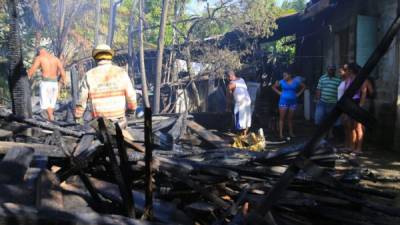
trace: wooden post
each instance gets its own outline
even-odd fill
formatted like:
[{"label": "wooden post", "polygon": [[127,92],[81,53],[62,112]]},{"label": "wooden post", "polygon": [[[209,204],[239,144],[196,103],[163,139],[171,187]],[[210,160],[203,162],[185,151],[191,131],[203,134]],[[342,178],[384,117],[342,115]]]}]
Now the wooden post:
[{"label": "wooden post", "polygon": [[17,0],[8,0],[9,18],[9,39],[8,44],[9,52],[8,56],[9,64],[8,70],[9,72],[9,85],[12,102],[12,110],[14,115],[25,118],[32,118],[31,91],[27,74],[23,64],[22,46],[21,42],[19,23],[18,9],[19,1]]},{"label": "wooden post", "polygon": [[131,191],[125,182],[121,171],[118,165],[117,157],[116,156],[113,147],[111,143],[111,138],[108,132],[103,118],[99,118],[98,121],[99,128],[104,144],[104,149],[109,159],[110,164],[111,174],[114,178],[119,188],[120,193],[122,198],[122,202],[125,210],[124,215],[132,218],[135,216],[133,208],[133,200]]},{"label": "wooden post", "polygon": [[126,148],[124,144],[124,137],[121,129],[118,123],[115,123],[116,131],[117,146],[118,148],[120,160],[120,164],[122,175],[126,188],[128,191],[127,195],[131,198],[127,198],[128,205],[127,212],[129,216],[129,217],[134,218],[136,217],[134,205],[134,196],[132,195],[132,191],[130,191],[132,188],[132,175],[133,171],[129,165],[129,161],[127,152]]},{"label": "wooden post", "polygon": [[145,193],[145,208],[144,212],[143,217],[147,219],[152,220],[153,216],[153,193],[152,178],[153,180],[152,171],[152,150],[153,146],[152,125],[152,113],[151,108],[147,107],[145,109],[145,188],[146,186]]},{"label": "wooden post", "polygon": [[79,85],[79,79],[78,72],[76,66],[72,66],[70,71],[71,85],[71,90],[72,102],[72,106],[73,112],[75,111],[75,107],[78,101],[79,97],[79,91],[78,93]]}]

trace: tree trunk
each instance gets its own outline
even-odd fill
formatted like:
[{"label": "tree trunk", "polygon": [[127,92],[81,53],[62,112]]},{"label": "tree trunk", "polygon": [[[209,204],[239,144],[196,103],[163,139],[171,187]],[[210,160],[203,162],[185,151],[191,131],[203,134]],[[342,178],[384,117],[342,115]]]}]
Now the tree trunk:
[{"label": "tree trunk", "polygon": [[132,6],[130,18],[128,33],[128,73],[134,85],[135,81],[135,70],[134,72],[135,64],[135,59],[134,40],[134,27],[135,23],[134,18],[134,10],[136,9],[137,5],[137,1],[135,0],[132,2]]},{"label": "tree trunk", "polygon": [[169,1],[167,0],[163,0],[162,13],[160,21],[160,25],[158,43],[157,55],[156,70],[156,78],[154,94],[153,105],[153,112],[157,114],[158,112],[159,114],[160,106],[160,90],[161,86],[162,66],[163,58],[164,44],[165,28],[166,24],[167,16]]},{"label": "tree trunk", "polygon": [[147,82],[145,66],[144,51],[144,36],[143,32],[144,8],[144,4],[143,0],[139,0],[139,27],[139,44],[140,64],[140,68],[142,87],[142,91],[143,101],[145,105],[145,107],[149,108],[150,106],[149,98],[148,97]]},{"label": "tree trunk", "polygon": [[113,1],[115,0],[110,0],[110,7],[109,22],[108,29],[107,44],[111,47],[112,47],[115,30],[115,23],[117,11],[117,7],[122,1],[123,0],[119,0],[115,2]]},{"label": "tree trunk", "polygon": [[55,48],[55,55],[58,57],[60,57],[62,53],[63,46],[62,45],[63,35],[64,31],[63,33],[65,22],[65,4],[64,0],[59,0],[58,3],[58,14],[60,15],[58,23],[57,36],[57,42]]},{"label": "tree trunk", "polygon": [[34,46],[36,50],[39,46],[40,48],[42,33],[41,35],[41,31],[37,30],[35,33],[35,39]]},{"label": "tree trunk", "polygon": [[96,5],[95,12],[96,18],[95,29],[94,46],[97,46],[99,41],[99,32],[100,24],[101,8],[101,0],[96,0]]},{"label": "tree trunk", "polygon": [[170,77],[170,81],[172,82],[176,82],[178,79],[175,67],[176,52],[175,45],[178,45],[179,43],[179,38],[176,31],[177,21],[179,21],[181,19],[185,3],[184,1],[181,2],[181,6],[177,3],[181,1],[175,0],[174,3],[174,12],[173,31],[173,44],[174,48],[172,49],[171,56],[172,54],[171,61],[172,62],[171,64],[168,73],[169,73],[168,77]]},{"label": "tree trunk", "polygon": [[18,0],[7,0],[8,6],[10,22],[9,40],[8,44],[9,48],[9,82],[10,92],[12,100],[12,106],[13,114],[20,117],[29,118],[32,116],[31,95],[29,81],[27,75],[26,70],[23,65],[22,51],[20,35],[17,10]]}]

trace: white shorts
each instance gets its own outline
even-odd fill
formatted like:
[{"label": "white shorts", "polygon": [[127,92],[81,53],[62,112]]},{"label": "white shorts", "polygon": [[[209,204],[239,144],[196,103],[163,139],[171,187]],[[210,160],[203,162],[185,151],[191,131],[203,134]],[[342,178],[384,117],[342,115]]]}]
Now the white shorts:
[{"label": "white shorts", "polygon": [[40,103],[41,109],[53,108],[54,109],[55,107],[58,95],[58,82],[48,81],[42,81],[40,84]]}]

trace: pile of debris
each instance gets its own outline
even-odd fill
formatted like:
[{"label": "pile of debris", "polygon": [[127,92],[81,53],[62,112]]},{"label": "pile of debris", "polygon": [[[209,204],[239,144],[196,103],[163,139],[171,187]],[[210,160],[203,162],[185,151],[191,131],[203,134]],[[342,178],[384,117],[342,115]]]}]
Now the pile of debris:
[{"label": "pile of debris", "polygon": [[[268,193],[275,185],[289,165],[293,163],[303,146],[292,146],[273,151],[266,150],[259,152],[230,148],[231,140],[207,129],[195,121],[190,114],[177,114],[150,116],[147,112],[145,120],[129,120],[127,129],[123,129],[102,119],[96,120],[85,126],[75,124],[43,122],[37,119],[24,119],[15,117],[6,109],[0,107],[0,154],[5,155],[0,163],[0,223],[5,224],[196,224],[258,224],[252,215],[261,207],[260,203],[268,197]],[[354,165],[354,161],[348,159],[334,148],[322,143],[311,158],[313,165],[299,173],[283,195],[267,214],[261,216],[266,224],[360,224],[400,224],[400,209],[393,206],[397,194],[391,192],[367,188],[358,184],[359,179],[369,179],[359,169],[339,170],[335,169],[337,165]]]}]

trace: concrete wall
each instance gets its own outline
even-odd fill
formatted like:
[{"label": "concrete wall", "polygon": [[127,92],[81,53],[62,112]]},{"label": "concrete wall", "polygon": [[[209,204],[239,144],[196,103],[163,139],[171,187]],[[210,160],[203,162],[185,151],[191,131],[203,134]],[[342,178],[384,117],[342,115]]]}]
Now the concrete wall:
[{"label": "concrete wall", "polygon": [[[321,64],[319,68],[326,68],[327,65],[332,63],[339,64],[340,61],[355,61],[356,53],[356,47],[357,15],[371,16],[377,18],[378,24],[377,38],[379,43],[397,15],[397,0],[387,0],[383,1],[369,0],[342,1],[343,6],[331,13],[327,19],[321,19],[320,26],[313,26],[314,31],[319,28],[320,32],[304,42],[298,54],[299,56],[304,55],[316,54],[316,50],[318,43],[322,42],[322,62],[317,60],[308,60],[309,62],[300,61],[303,70],[307,77],[317,80],[320,74],[314,74],[317,73],[316,64]],[[371,75],[374,79],[376,87],[377,96],[372,102],[371,110],[379,121],[377,128],[369,132],[369,139],[379,143],[382,148],[388,149],[394,147],[400,151],[400,97],[400,89],[398,88],[400,84],[399,76],[400,66],[400,33],[392,44],[389,50],[381,60],[375,70]],[[340,44],[338,34],[343,31],[348,31],[348,53],[345,60],[340,58],[339,52]],[[313,85],[317,82],[308,82]]]},{"label": "concrete wall", "polygon": [[[377,97],[374,101],[375,110],[374,114],[379,121],[379,126],[376,130],[375,137],[384,148],[391,148],[394,141],[394,134],[396,129],[395,122],[397,117],[396,112],[397,110],[396,103],[398,96],[397,89],[398,91],[399,63],[399,48],[400,44],[398,36],[396,40],[394,40],[389,50],[381,60],[376,70],[376,75],[377,79],[375,81]],[[378,40],[382,39],[386,31],[387,31],[397,15],[397,0],[387,0],[381,2],[382,4],[376,4],[375,10],[378,14]]]}]

